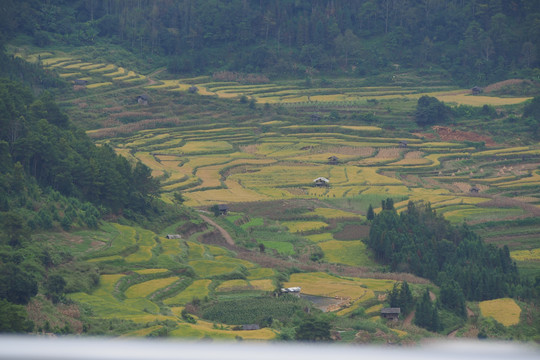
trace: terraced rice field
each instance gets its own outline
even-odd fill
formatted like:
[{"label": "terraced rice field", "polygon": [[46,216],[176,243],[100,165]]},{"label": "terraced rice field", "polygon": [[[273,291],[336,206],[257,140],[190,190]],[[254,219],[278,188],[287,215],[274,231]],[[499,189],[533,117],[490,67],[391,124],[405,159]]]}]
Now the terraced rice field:
[{"label": "terraced rice field", "polygon": [[487,317],[491,317],[497,321],[505,326],[509,326],[518,324],[520,320],[521,309],[516,303],[513,299],[507,298],[499,299],[479,302],[479,304],[482,316]]},{"label": "terraced rice field", "polygon": [[204,297],[209,295],[209,291],[208,287],[212,281],[208,279],[204,279],[202,280],[196,280],[184,290],[175,296],[165,299],[164,302],[167,305],[183,305],[189,302],[196,297],[202,300]]},{"label": "terraced rice field", "polygon": [[[303,87],[298,80],[256,85],[214,81],[209,77],[160,80],[145,76],[132,69],[103,62],[92,62],[63,53],[40,53],[42,65],[69,81],[77,79],[89,81],[79,90],[83,97],[111,92],[105,108],[93,108],[87,113],[102,112],[106,118],[103,129],[88,132],[100,144],[108,144],[132,162],[141,161],[152,169],[152,174],[160,179],[163,200],[173,202],[175,193],[182,193],[185,205],[208,210],[213,204],[273,201],[309,200],[311,205],[296,213],[281,212],[288,218],[279,221],[285,234],[298,237],[293,241],[264,237],[251,239],[255,245],[263,243],[267,253],[293,257],[304,243],[321,250],[325,262],[353,266],[372,266],[373,262],[360,237],[345,241],[339,240],[334,225],[336,221],[364,222],[369,203],[380,212],[380,200],[392,196],[398,211],[406,209],[409,200],[428,203],[447,219],[455,223],[469,222],[473,224],[527,217],[539,200],[540,173],[537,160],[540,150],[537,144],[522,146],[475,147],[474,141],[446,139],[437,135],[437,129],[425,129],[430,133],[414,135],[389,130],[392,126],[367,125],[353,117],[368,111],[381,118],[392,117],[396,106],[410,117],[418,98],[426,94],[452,104],[504,106],[523,102],[528,98],[504,98],[467,95],[467,91],[449,86],[404,87],[400,86],[348,87],[337,84],[321,89]],[[73,293],[70,298],[91,307],[94,317],[128,319],[141,323],[170,319],[177,324],[172,336],[234,338],[239,333],[199,319],[196,325],[180,320],[181,308],[193,299],[240,291],[273,291],[276,271],[239,259],[228,249],[199,243],[196,236],[185,240],[168,239],[146,230],[114,224],[103,226],[99,249],[84,255],[87,261],[104,266],[115,264],[134,268],[134,273],[101,275],[99,287],[92,293]],[[346,299],[348,306],[337,314],[345,316],[380,293],[391,290],[394,281],[341,277],[318,272],[293,274],[284,286],[300,286],[305,294]],[[235,103],[244,95],[258,103],[253,113],[236,117],[233,123],[228,117],[238,110],[182,114],[185,99],[191,86],[198,86],[198,95],[222,98]],[[483,316],[490,316],[507,326],[519,322],[519,306],[508,299],[480,303]],[[144,108],[125,98],[115,99],[117,92],[130,87],[139,93],[149,92],[157,105]],[[538,262],[538,249],[534,239],[511,253],[517,261]],[[240,333],[244,339],[271,339],[277,335],[270,328]],[[252,219],[239,227],[248,234],[267,222],[266,218],[249,215]],[[503,194],[514,202],[493,207],[493,194]],[[194,278],[186,279],[172,271],[180,264],[188,268]],[[129,334],[142,337],[161,329],[159,324]],[[347,109],[341,120],[328,120],[333,109]],[[272,116],[265,116],[262,103],[280,107]],[[316,187],[313,182],[318,177],[328,178],[328,186]],[[121,286],[127,276],[140,277],[126,289]],[[377,304],[365,313],[376,314],[382,304]],[[75,103],[78,110],[90,105],[82,100]],[[313,115],[320,115],[325,121],[313,124]],[[26,57],[38,61],[37,53]]]},{"label": "terraced rice field", "polygon": [[347,241],[329,240],[331,241],[319,242],[318,245],[323,251],[325,260],[331,263],[337,263],[354,266],[363,266],[368,267],[376,265],[370,256],[370,255],[365,244],[359,240],[357,241]]}]

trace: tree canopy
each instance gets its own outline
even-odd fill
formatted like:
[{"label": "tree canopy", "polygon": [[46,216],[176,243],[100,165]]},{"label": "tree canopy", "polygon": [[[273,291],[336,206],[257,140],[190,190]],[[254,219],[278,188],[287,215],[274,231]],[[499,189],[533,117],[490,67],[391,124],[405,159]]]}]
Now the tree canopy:
[{"label": "tree canopy", "polygon": [[298,75],[304,75],[308,71],[350,71],[360,75],[398,68],[424,68],[435,66],[446,70],[457,80],[471,86],[502,79],[517,70],[527,71],[538,66],[540,59],[540,30],[536,23],[540,12],[540,4],[533,0],[522,0],[511,2],[496,0],[459,1],[348,0],[344,1],[320,0],[281,0],[266,2],[256,0],[154,1],[101,0],[68,2],[61,0],[52,0],[44,3],[33,0],[4,1],[0,31],[8,37],[20,33],[31,35],[38,47],[57,42],[78,46],[95,44],[100,39],[108,39],[144,56],[166,55],[170,70],[177,72],[204,72],[222,70]]},{"label": "tree canopy", "polygon": [[[481,300],[497,298],[511,294],[514,286],[520,282],[516,265],[510,257],[508,247],[498,248],[492,245],[486,245],[481,238],[468,228],[466,224],[459,226],[453,226],[427,204],[421,205],[409,202],[407,209],[398,215],[396,211],[385,206],[372,222],[368,244],[373,249],[377,260],[389,265],[392,271],[406,271],[429,279],[440,285],[446,285],[452,292],[458,286],[467,300]],[[462,312],[461,301],[445,300],[444,304],[458,313]]]}]

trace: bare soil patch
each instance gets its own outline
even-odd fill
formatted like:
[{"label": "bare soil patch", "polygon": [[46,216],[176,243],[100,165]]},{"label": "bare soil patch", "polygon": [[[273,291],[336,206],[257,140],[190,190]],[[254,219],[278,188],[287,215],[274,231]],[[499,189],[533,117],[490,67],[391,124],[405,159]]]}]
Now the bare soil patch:
[{"label": "bare soil patch", "polygon": [[426,154],[422,151],[408,151],[404,156],[405,159],[421,159]]},{"label": "bare soil patch", "polygon": [[533,83],[529,80],[519,79],[507,79],[509,80],[502,81],[488,85],[483,90],[484,93],[489,93],[500,90],[503,88],[514,85],[517,85],[526,82],[530,84],[532,84]]},{"label": "bare soil patch", "polygon": [[400,157],[402,150],[398,148],[380,148],[375,158],[388,159],[394,159]]},{"label": "bare soil patch", "polygon": [[334,234],[334,238],[338,240],[356,240],[370,236],[369,234],[370,227],[365,225],[347,224],[342,230]]},{"label": "bare soil patch", "polygon": [[437,136],[435,134],[431,133],[424,133],[416,132],[418,133],[413,133],[411,134],[417,137],[422,138],[429,140],[433,140],[437,139]]},{"label": "bare soil patch", "polygon": [[412,312],[408,314],[403,323],[404,326],[410,326],[415,315],[415,310],[412,311]]},{"label": "bare soil patch", "polygon": [[486,146],[497,146],[497,144],[488,136],[478,134],[474,132],[469,132],[453,129],[449,127],[439,126],[432,126],[439,136],[441,140],[446,141],[463,141],[484,142]]}]

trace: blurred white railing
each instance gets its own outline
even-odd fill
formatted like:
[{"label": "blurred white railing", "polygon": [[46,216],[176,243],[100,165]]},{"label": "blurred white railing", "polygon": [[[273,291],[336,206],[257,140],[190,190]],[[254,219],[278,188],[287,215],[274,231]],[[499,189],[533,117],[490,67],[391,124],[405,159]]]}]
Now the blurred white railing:
[{"label": "blurred white railing", "polygon": [[352,360],[372,359],[377,360],[397,359],[402,360],[425,360],[429,359],[454,360],[540,360],[540,347],[508,342],[473,341],[469,342],[453,341],[435,342],[420,346],[384,346],[317,344],[242,342],[226,342],[165,340],[76,337],[64,337],[0,336],[0,360],[139,360],[143,359],[154,360],[185,359],[194,360]]}]

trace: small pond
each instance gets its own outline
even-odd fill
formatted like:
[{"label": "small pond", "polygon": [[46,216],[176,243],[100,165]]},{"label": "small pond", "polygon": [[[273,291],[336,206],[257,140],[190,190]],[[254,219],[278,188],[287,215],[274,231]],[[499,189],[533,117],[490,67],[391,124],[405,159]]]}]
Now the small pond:
[{"label": "small pond", "polygon": [[312,295],[304,294],[300,294],[300,297],[309,301],[317,308],[325,312],[327,312],[329,308],[338,306],[344,302],[344,300],[343,299],[339,299],[328,297]]}]

